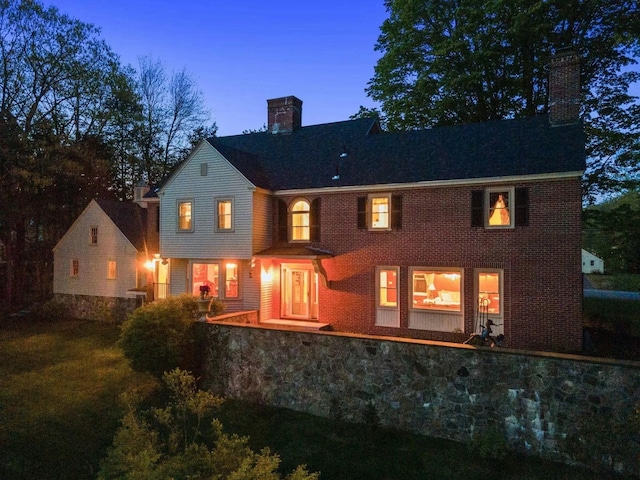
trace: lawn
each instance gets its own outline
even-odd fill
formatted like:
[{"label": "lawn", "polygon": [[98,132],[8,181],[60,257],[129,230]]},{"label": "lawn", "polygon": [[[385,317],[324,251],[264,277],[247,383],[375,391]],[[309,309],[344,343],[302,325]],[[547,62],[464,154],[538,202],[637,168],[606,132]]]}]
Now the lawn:
[{"label": "lawn", "polygon": [[[122,411],[117,400],[120,393],[132,388],[153,391],[155,383],[149,377],[132,372],[115,343],[119,332],[116,326],[84,322],[34,323],[22,319],[22,323],[0,325],[0,478],[16,480],[94,479],[100,461],[110,443]],[[257,451],[268,444],[283,459],[282,470],[288,473],[296,465],[305,463],[313,471],[320,471],[322,479],[467,479],[598,479],[603,477],[579,469],[545,462],[532,458],[509,455],[500,461],[480,460],[462,444],[363,425],[353,425],[286,410],[227,401],[219,415],[227,431],[250,436],[252,445]]]}]

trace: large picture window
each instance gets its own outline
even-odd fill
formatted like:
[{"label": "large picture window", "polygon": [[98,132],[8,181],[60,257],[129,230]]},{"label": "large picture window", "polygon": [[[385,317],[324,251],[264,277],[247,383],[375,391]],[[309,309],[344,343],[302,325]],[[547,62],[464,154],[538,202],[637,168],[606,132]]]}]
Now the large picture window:
[{"label": "large picture window", "polygon": [[178,231],[191,231],[193,228],[193,202],[190,200],[184,200],[182,201],[178,201],[177,207],[178,227]]},{"label": "large picture window", "polygon": [[415,268],[411,270],[411,293],[412,305],[414,309],[425,310],[440,310],[452,312],[461,312],[462,292],[462,271],[455,269],[445,269],[447,270]]},{"label": "large picture window", "polygon": [[192,263],[192,295],[197,296],[201,295],[201,288],[207,287],[209,296],[217,298],[223,298],[228,299],[239,298],[239,267],[237,262],[233,262]]}]

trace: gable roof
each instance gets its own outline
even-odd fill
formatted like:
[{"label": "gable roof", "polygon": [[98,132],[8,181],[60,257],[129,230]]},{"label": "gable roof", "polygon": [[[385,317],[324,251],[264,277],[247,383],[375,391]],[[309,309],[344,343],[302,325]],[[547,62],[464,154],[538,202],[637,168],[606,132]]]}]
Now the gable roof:
[{"label": "gable roof", "polygon": [[102,210],[105,212],[118,228],[139,252],[144,252],[146,243],[146,210],[134,203],[130,202],[123,202],[115,200],[97,199],[96,201]]},{"label": "gable roof", "polygon": [[379,133],[377,119],[368,118],[303,127],[289,134],[274,134],[267,132],[212,138],[207,141],[256,186],[274,190],[304,189],[343,186],[356,186],[549,174],[565,172],[582,172],[585,167],[584,137],[582,123],[557,127],[550,126],[547,114],[533,117],[396,133]]}]

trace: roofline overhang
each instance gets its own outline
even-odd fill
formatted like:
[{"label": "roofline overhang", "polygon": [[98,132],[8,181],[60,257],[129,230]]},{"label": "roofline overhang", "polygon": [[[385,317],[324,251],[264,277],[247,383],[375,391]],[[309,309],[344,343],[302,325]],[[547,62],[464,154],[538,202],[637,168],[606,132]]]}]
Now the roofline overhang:
[{"label": "roofline overhang", "polygon": [[520,175],[497,177],[487,177],[468,179],[457,179],[402,183],[377,184],[367,185],[345,186],[336,186],[302,189],[294,189],[278,190],[273,192],[273,196],[303,195],[329,193],[340,193],[400,190],[427,188],[471,186],[510,183],[519,183],[543,181],[551,181],[564,180],[569,178],[582,177],[584,171],[572,171],[568,172],[550,173],[531,175]]},{"label": "roofline overhang", "polygon": [[299,260],[320,260],[324,259],[333,258],[333,255],[329,254],[305,254],[301,255],[289,254],[259,254],[259,253],[252,256],[259,259],[276,259]]}]

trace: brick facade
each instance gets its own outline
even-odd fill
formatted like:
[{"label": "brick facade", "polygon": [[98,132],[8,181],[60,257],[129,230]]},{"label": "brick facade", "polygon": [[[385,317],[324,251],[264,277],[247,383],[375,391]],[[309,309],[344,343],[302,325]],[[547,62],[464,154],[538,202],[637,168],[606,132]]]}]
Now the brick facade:
[{"label": "brick facade", "polygon": [[[483,187],[478,185],[421,188],[392,191],[403,196],[402,228],[397,230],[374,232],[357,228],[357,197],[364,193],[325,194],[322,198],[320,241],[313,246],[333,252],[334,258],[321,260],[329,281],[329,288],[319,287],[319,321],[330,323],[337,331],[459,342],[464,341],[476,328],[475,309],[474,268],[502,269],[504,282],[504,345],[513,348],[573,352],[580,351],[582,343],[581,313],[582,287],[580,264],[581,180],[577,177],[506,185],[504,187],[526,187],[528,191],[529,225],[507,229],[493,230],[471,226],[471,192]],[[462,333],[409,329],[409,313],[410,267],[459,268],[463,271],[463,297],[464,328]],[[399,298],[400,328],[375,326],[375,266],[400,266]],[[286,202],[298,197],[287,197]]]}]

